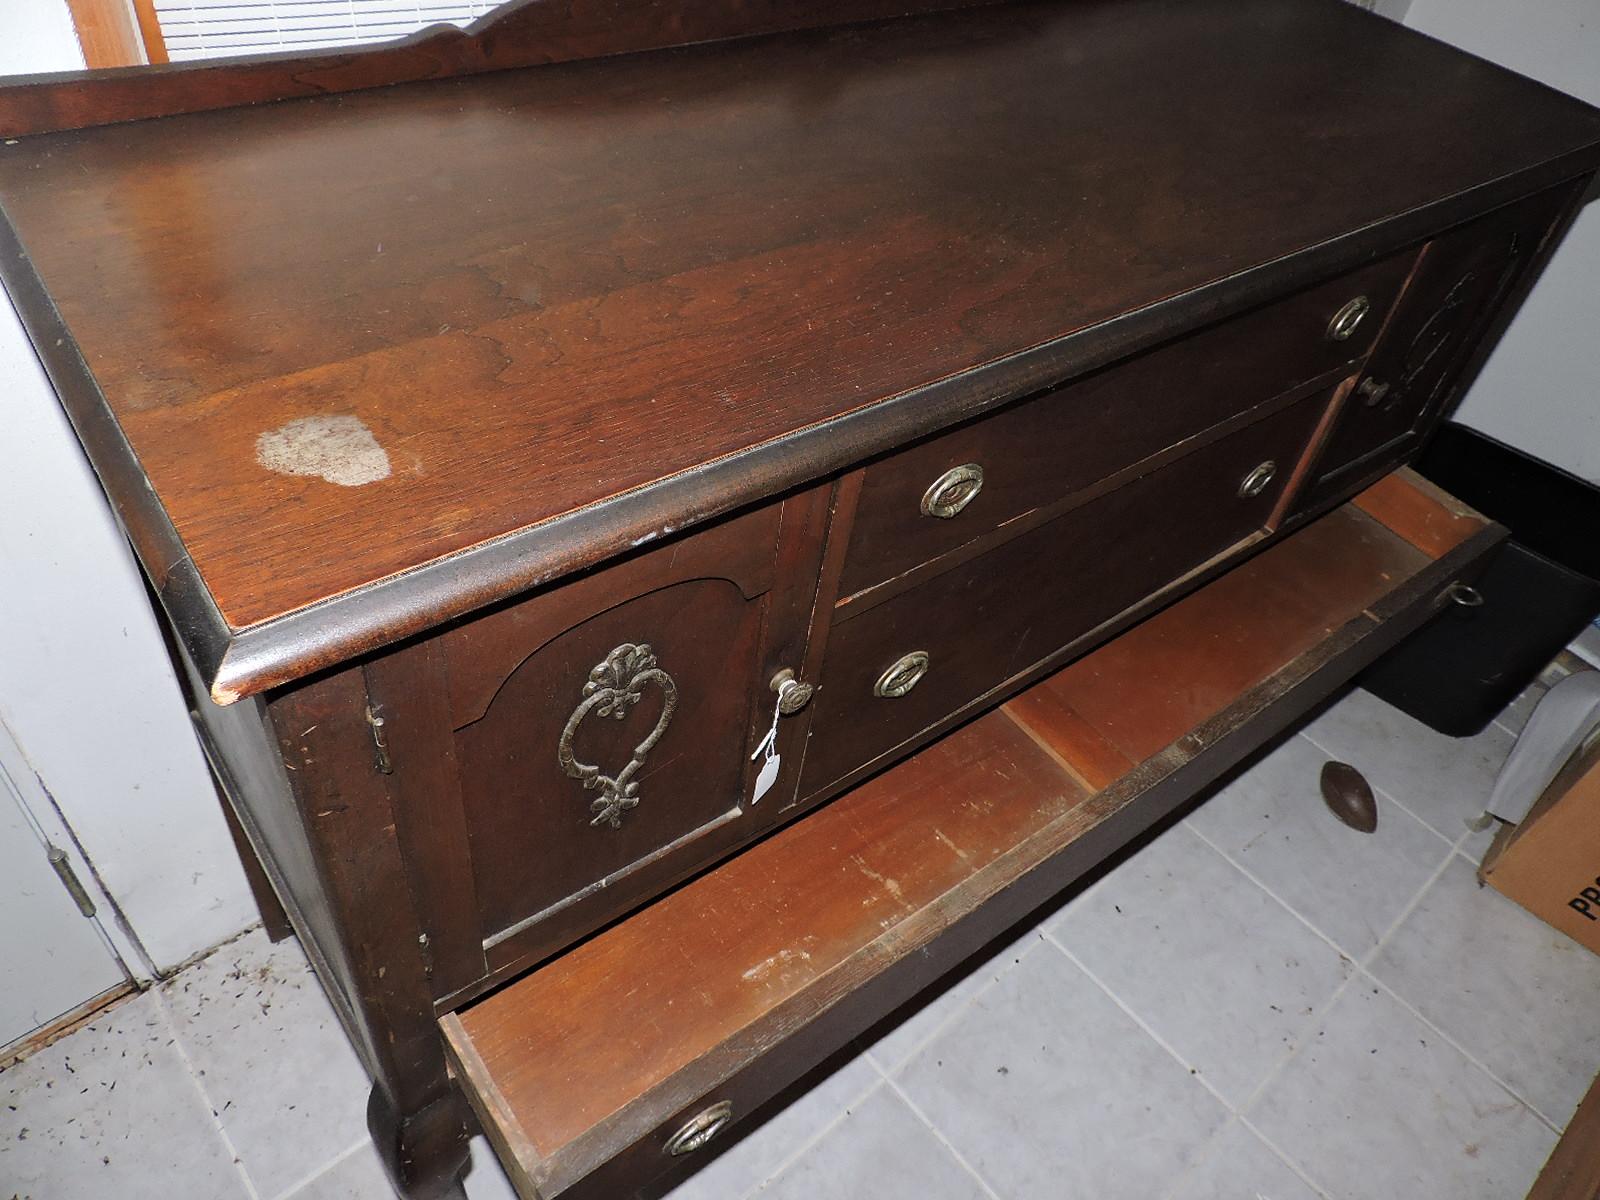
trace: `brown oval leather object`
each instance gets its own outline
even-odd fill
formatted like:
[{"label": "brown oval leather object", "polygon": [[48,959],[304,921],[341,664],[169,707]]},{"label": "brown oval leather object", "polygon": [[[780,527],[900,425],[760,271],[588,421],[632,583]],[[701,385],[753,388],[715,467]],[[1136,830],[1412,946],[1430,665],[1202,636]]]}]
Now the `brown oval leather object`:
[{"label": "brown oval leather object", "polygon": [[1377,816],[1375,796],[1369,783],[1357,769],[1343,762],[1329,761],[1323,765],[1320,779],[1321,791],[1327,806],[1341,822],[1361,832],[1372,833],[1376,830]]}]

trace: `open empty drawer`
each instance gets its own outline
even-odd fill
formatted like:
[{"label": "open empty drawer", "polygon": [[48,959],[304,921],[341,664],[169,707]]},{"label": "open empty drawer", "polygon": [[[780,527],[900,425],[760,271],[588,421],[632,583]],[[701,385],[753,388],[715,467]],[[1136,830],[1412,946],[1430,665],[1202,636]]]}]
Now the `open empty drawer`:
[{"label": "open empty drawer", "polygon": [[458,1078],[523,1196],[624,1195],[686,1162],[814,1065],[1205,787],[1299,717],[1463,591],[1504,530],[1402,471],[954,733],[479,1002],[441,1019]]}]

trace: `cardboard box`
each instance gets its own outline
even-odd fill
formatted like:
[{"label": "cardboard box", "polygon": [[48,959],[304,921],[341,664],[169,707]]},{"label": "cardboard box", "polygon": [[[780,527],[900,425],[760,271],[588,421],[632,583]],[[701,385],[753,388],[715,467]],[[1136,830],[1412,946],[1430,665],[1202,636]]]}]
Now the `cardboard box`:
[{"label": "cardboard box", "polygon": [[1592,951],[1600,955],[1600,737],[1591,737],[1569,760],[1519,825],[1502,827],[1482,862],[1480,878],[1514,901]]}]

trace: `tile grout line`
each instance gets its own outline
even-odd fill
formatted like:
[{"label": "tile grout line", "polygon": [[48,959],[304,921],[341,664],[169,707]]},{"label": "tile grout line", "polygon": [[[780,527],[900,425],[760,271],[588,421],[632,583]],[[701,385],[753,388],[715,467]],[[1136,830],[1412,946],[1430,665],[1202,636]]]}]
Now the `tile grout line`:
[{"label": "tile grout line", "polygon": [[1254,1136],[1294,1174],[1303,1182],[1322,1200],[1331,1200],[1332,1193],[1316,1182],[1300,1165],[1294,1158],[1286,1153],[1273,1141],[1269,1138],[1244,1114],[1239,1114],[1238,1119],[1242,1126]]},{"label": "tile grout line", "polygon": [[1463,848],[1459,846],[1453,849],[1453,855],[1460,858],[1469,866],[1476,870],[1482,867],[1482,863],[1481,859],[1475,858]]},{"label": "tile grout line", "polygon": [[227,1132],[217,1109],[203,1084],[174,1019],[163,988],[159,985],[152,990],[172,1038],[172,1045],[205,1109],[209,1113],[213,1130],[223,1146],[249,1200],[262,1200],[260,1195],[244,1166],[242,1158]]},{"label": "tile grout line", "polygon": [[278,1193],[274,1200],[290,1200],[303,1189],[341,1165],[371,1143],[371,1137],[365,1136],[360,1139]]},{"label": "tile grout line", "polygon": [[[1412,913],[1454,858],[1453,846],[1445,855],[1365,955],[1359,958],[1344,951],[1296,912],[1298,917],[1339,952],[1351,968],[1350,974],[1339,985],[1325,1003],[1309,1016],[1301,1029],[1312,1030],[1321,1025],[1345,991],[1359,978],[1372,978],[1362,965],[1381,953],[1391,937]],[[1298,1036],[1289,1054],[1268,1072],[1240,1110],[1242,1118],[1265,1093],[1271,1084],[1299,1054],[1304,1045],[1309,1044],[1311,1036]],[[1282,899],[1274,896],[1282,904],[1289,907]]]},{"label": "tile grout line", "polygon": [[[1460,857],[1475,870],[1480,869],[1482,865],[1482,858],[1475,858],[1467,851],[1466,845],[1473,836],[1486,830],[1475,830],[1468,828],[1457,840],[1453,848],[1453,852]],[[1502,825],[1499,821],[1495,819],[1495,825]],[[1484,846],[1487,853],[1488,846]]]},{"label": "tile grout line", "polygon": [[[1330,1200],[1330,1194],[1308,1176],[1299,1164],[1265,1136],[1240,1112],[1231,1113],[1229,1122],[1210,1139],[1203,1153],[1197,1161],[1179,1175],[1162,1195],[1162,1200],[1171,1200],[1188,1181],[1197,1175],[1202,1168],[1216,1157],[1216,1146],[1235,1122],[1254,1137],[1293,1174],[1313,1192],[1319,1200]],[[1258,1192],[1258,1200],[1263,1200]]]},{"label": "tile grout line", "polygon": [[[1373,949],[1358,965],[1359,973],[1410,1012],[1429,1029],[1528,1109],[1543,1123],[1559,1135],[1563,1130],[1539,1109],[1482,1062],[1455,1038],[1427,1017],[1408,1000],[1373,971],[1377,958],[1404,921],[1411,915],[1453,862],[1459,850],[1453,846],[1452,852],[1435,872],[1426,885]],[[1464,842],[1470,834],[1463,834],[1460,841]]]},{"label": "tile grout line", "polygon": [[[1414,811],[1386,789],[1367,781],[1374,791],[1382,796],[1448,844],[1454,846],[1457,840],[1437,828],[1429,821]],[[1309,727],[1298,731],[1297,736],[1303,737],[1321,753],[1336,761],[1340,761],[1338,752],[1320,742],[1309,731]],[[1515,742],[1516,738],[1513,734],[1511,740]]]},{"label": "tile grout line", "polygon": [[[1036,945],[1029,945],[1014,959],[997,973],[994,978],[987,980],[944,1017],[903,1055],[898,1063],[890,1064],[882,1062],[871,1047],[866,1047],[863,1052],[884,1075],[896,1073],[938,1038],[955,1020],[966,1013],[968,1009],[1000,982],[1001,978],[1012,970],[1030,953],[1036,949]],[[1031,931],[1038,935],[1034,942],[1046,940],[1048,936],[1042,925],[1035,925]]]},{"label": "tile grout line", "polygon": [[1348,951],[1260,878],[1248,867],[1186,820],[1182,825],[1264,891],[1308,929],[1358,969],[1382,949],[1399,926],[1410,915],[1426,892],[1443,873],[1457,854],[1466,855],[1459,849],[1472,832],[1468,830],[1452,842],[1383,791],[1374,786],[1374,791],[1420,824],[1448,847],[1442,859],[1365,954],[1359,956]]},{"label": "tile grout line", "polygon": [[852,1109],[861,1105],[885,1084],[883,1073],[870,1059],[868,1065],[874,1069],[876,1076],[871,1085],[864,1089],[852,1099],[845,1102],[834,1116],[810,1137],[806,1138],[789,1154],[784,1157],[759,1181],[741,1194],[741,1200],[748,1200],[761,1191],[846,1120],[851,1114]]},{"label": "tile grout line", "polygon": [[[1265,1094],[1269,1088],[1298,1057],[1303,1049],[1313,1041],[1314,1034],[1299,1036],[1297,1030],[1297,1037],[1289,1052],[1270,1068],[1238,1110],[1241,1120],[1248,1120],[1247,1114]],[[1363,974],[1354,960],[1350,960],[1351,970],[1348,976],[1338,984],[1328,998],[1306,1018],[1300,1029],[1313,1031],[1319,1028],[1344,993]]]},{"label": "tile grout line", "polygon": [[1186,1059],[1164,1038],[1159,1034],[1101,979],[1078,959],[1067,947],[1050,933],[1046,933],[1045,938],[1104,993],[1112,1002],[1223,1105],[1229,1115],[1237,1115],[1236,1108],[1197,1067]]},{"label": "tile grout line", "polygon": [[1209,1137],[1201,1148],[1194,1161],[1182,1170],[1178,1174],[1160,1194],[1160,1200],[1172,1200],[1186,1184],[1200,1172],[1202,1168],[1217,1158],[1217,1146],[1234,1123],[1242,1120],[1238,1113],[1230,1111],[1228,1118],[1222,1127]]},{"label": "tile grout line", "polygon": [[[1400,800],[1387,789],[1371,782],[1370,778],[1367,781],[1373,792],[1389,802],[1443,842],[1452,847],[1455,843],[1451,836],[1439,830],[1430,822]],[[1301,729],[1297,736],[1302,737],[1320,753],[1333,761],[1343,761],[1339,756],[1339,752],[1322,744],[1306,729]],[[1366,779],[1366,774],[1362,771],[1362,777]]]},{"label": "tile grout line", "polygon": [[1518,1091],[1501,1078],[1451,1035],[1437,1025],[1380,978],[1363,968],[1360,973],[1365,979],[1398,1003],[1420,1021],[1424,1026],[1457,1051],[1470,1063],[1525,1107],[1542,1123],[1559,1136],[1563,1131],[1562,1127],[1548,1117]]},{"label": "tile grout line", "polygon": [[[1190,832],[1248,880],[1264,892],[1302,925],[1354,967],[1358,965],[1357,957],[1345,950],[1342,946],[1305,916],[1292,904],[1281,896],[1245,865],[1195,827],[1188,826]],[[1447,861],[1449,857],[1448,850],[1444,856]]]},{"label": "tile grout line", "polygon": [[1423,899],[1439,880],[1455,859],[1456,844],[1452,842],[1446,853],[1421,886],[1383,932],[1371,948],[1360,959],[1351,959],[1364,974],[1367,965],[1375,961],[1400,929],[1421,904]]},{"label": "tile grout line", "polygon": [[[1115,993],[1062,944],[1047,933],[1047,938],[1143,1030],[1223,1104],[1232,1120],[1238,1120],[1316,1194],[1326,1200],[1327,1192],[1309,1177],[1299,1164],[1258,1131],[1247,1119],[1244,1111],[1257,1099],[1266,1087],[1298,1053],[1305,1040],[1297,1037],[1289,1052],[1269,1070],[1263,1080],[1241,1105],[1235,1106],[1194,1067],[1143,1020]],[[1306,1019],[1301,1028],[1313,1027],[1361,972],[1350,959],[1353,969],[1351,974],[1337,985],[1325,1003]],[[1172,1186],[1177,1187],[1203,1164],[1204,1159],[1190,1166]],[[1210,1140],[1214,1139],[1227,1129],[1225,1124]]]},{"label": "tile grout line", "polygon": [[[1348,952],[1245,866],[1235,859],[1197,828],[1185,822],[1190,832],[1265,893],[1315,936],[1335,951],[1349,968],[1349,973],[1334,989],[1332,993],[1297,1025],[1292,1034],[1288,1053],[1272,1066],[1237,1110],[1241,1118],[1254,1106],[1274,1080],[1286,1069],[1310,1040],[1310,1032],[1317,1028],[1352,981],[1364,974],[1359,957]],[[1370,953],[1376,953],[1393,931],[1406,918],[1451,860],[1453,847],[1443,855],[1441,861],[1375,943]]]},{"label": "tile grout line", "polygon": [[[1473,1065],[1524,1106],[1542,1123],[1559,1135],[1562,1131],[1554,1122],[1450,1035],[1429,1019],[1370,969],[1394,937],[1455,860],[1471,831],[1466,831],[1453,843],[1443,859],[1367,953],[1358,959],[1347,955],[1355,968],[1350,978],[1336,990],[1334,1000],[1358,976],[1368,980],[1397,1002]],[[1247,1102],[1246,1108],[1253,1104],[1267,1084],[1295,1054],[1293,1053],[1273,1071]],[[1317,1016],[1331,1009],[1332,999]]]},{"label": "tile grout line", "polygon": [[1232,1118],[1238,1119],[1299,1177],[1321,1196],[1325,1196],[1324,1189],[1312,1182],[1295,1161],[1259,1133],[1246,1117],[1246,1112],[1260,1097],[1269,1085],[1298,1055],[1301,1048],[1310,1041],[1300,1031],[1315,1028],[1360,972],[1353,960],[1351,973],[1336,986],[1326,1001],[1304,1019],[1296,1031],[1288,1053],[1271,1066],[1261,1081],[1243,1102],[1236,1106],[1229,1101],[1142,1020],[1111,990],[1059,943],[1054,943],[1096,984],[1175,1059],[1186,1068],[1224,1104]]},{"label": "tile grout line", "polygon": [[[1452,1039],[1439,1030],[1367,969],[1367,964],[1374,962],[1387,946],[1394,935],[1412,914],[1455,859],[1456,847],[1453,843],[1450,849],[1368,952],[1359,959],[1346,953],[1302,917],[1299,918],[1338,950],[1353,967],[1349,977],[1336,988],[1332,996],[1308,1020],[1305,1028],[1313,1028],[1320,1023],[1345,991],[1358,978],[1375,983],[1420,1019],[1428,1029],[1434,1030],[1446,1044],[1450,1045],[1528,1108],[1542,1121],[1548,1124],[1543,1115],[1474,1058]],[[1297,1042],[1286,1057],[1271,1070],[1241,1108],[1240,1115],[1258,1136],[1293,1167],[1293,1161],[1283,1154],[1250,1123],[1245,1115],[1264,1094],[1268,1087],[1297,1056],[1309,1038]],[[1288,905],[1274,894],[1280,904]]]},{"label": "tile grout line", "polygon": [[891,1076],[882,1072],[884,1085],[896,1095],[978,1185],[989,1200],[1000,1200],[996,1191],[905,1091],[903,1087]]}]

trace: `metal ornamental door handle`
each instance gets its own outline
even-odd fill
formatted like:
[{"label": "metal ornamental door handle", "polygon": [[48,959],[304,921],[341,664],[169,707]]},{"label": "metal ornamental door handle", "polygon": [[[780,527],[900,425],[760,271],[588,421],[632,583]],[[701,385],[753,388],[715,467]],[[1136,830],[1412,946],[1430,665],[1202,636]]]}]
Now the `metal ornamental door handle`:
[{"label": "metal ornamental door handle", "polygon": [[975,463],[968,463],[946,471],[932,483],[922,497],[920,508],[923,515],[943,519],[953,518],[965,509],[980,492],[984,479],[983,467]]},{"label": "metal ornamental door handle", "polygon": [[1274,460],[1267,460],[1250,471],[1241,482],[1238,489],[1238,496],[1243,499],[1253,498],[1260,495],[1276,475],[1276,464]]},{"label": "metal ornamental door handle", "polygon": [[1348,340],[1356,331],[1372,307],[1370,300],[1366,295],[1360,295],[1347,302],[1338,310],[1330,321],[1327,331],[1327,337],[1333,341],[1340,342]]},{"label": "metal ornamental door handle", "polygon": [[666,1140],[663,1149],[667,1155],[675,1157],[690,1153],[704,1147],[722,1132],[732,1121],[733,1107],[730,1101],[721,1101],[707,1107],[688,1121]]},{"label": "metal ornamental door handle", "polygon": [[[632,781],[648,754],[666,732],[677,706],[677,689],[670,675],[659,667],[649,645],[625,643],[613,649],[602,662],[593,667],[582,691],[583,699],[569,717],[558,742],[558,763],[566,775],[581,781],[585,790],[600,790],[601,794],[591,805],[591,826],[620,827],[622,815],[639,804],[638,784]],[[621,722],[641,700],[645,685],[654,683],[663,691],[664,701],[660,716],[648,736],[636,746],[628,763],[614,777],[602,774],[599,767],[576,760],[572,744],[580,724],[592,712]]]},{"label": "metal ornamental door handle", "polygon": [[882,673],[874,685],[873,695],[883,698],[896,698],[908,694],[926,674],[930,664],[930,657],[927,652],[919,650],[904,655]]},{"label": "metal ornamental door handle", "polygon": [[1366,407],[1373,408],[1383,405],[1391,391],[1391,384],[1384,382],[1380,382],[1370,377],[1363,380],[1357,388],[1357,394],[1361,396]]},{"label": "metal ornamental door handle", "polygon": [[784,716],[790,716],[804,709],[814,695],[814,686],[798,679],[791,668],[783,668],[775,674],[769,682],[770,689],[778,695],[778,712]]}]

